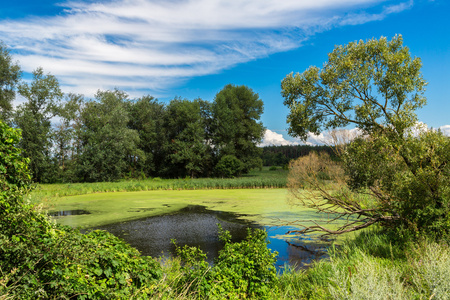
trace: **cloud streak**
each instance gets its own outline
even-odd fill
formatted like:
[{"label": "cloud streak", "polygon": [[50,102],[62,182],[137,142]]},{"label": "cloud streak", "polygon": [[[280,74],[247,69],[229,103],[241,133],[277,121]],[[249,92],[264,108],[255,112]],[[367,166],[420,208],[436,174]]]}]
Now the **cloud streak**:
[{"label": "cloud streak", "polygon": [[18,20],[0,20],[0,30],[3,40],[13,51],[25,71],[30,72],[39,66],[57,76],[65,90],[90,94],[99,88],[105,89],[117,87],[127,90],[163,90],[193,77],[217,73],[241,63],[269,56],[274,53],[295,49],[312,34],[336,26],[363,23],[384,18],[388,15],[407,9],[413,4],[409,1],[391,6],[382,6],[387,0],[319,0],[309,1],[287,0],[281,1],[269,0],[114,0],[97,2],[69,2],[63,3],[65,9],[61,14],[49,17],[35,17]]}]

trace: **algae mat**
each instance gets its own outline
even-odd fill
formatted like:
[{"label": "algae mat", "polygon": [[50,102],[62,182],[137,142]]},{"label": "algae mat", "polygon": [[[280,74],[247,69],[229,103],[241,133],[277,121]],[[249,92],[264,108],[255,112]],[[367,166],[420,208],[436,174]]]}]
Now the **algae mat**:
[{"label": "algae mat", "polygon": [[55,219],[59,223],[76,227],[89,228],[108,224],[154,216],[173,213],[189,205],[201,205],[211,210],[231,212],[240,215],[240,218],[256,222],[262,225],[278,225],[297,220],[320,220],[319,216],[316,211],[299,206],[290,206],[287,201],[288,193],[286,189],[234,189],[230,190],[218,189],[211,190],[167,190],[132,192],[101,193],[64,197],[54,202],[51,207],[47,208],[49,212],[80,210],[87,211],[91,214],[71,215]]}]

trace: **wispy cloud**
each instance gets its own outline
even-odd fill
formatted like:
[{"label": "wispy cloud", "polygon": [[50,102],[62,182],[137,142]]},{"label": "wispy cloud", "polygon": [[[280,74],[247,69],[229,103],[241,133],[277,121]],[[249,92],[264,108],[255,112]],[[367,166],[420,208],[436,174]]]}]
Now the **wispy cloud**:
[{"label": "wispy cloud", "polygon": [[25,71],[29,72],[39,66],[57,76],[66,91],[83,92],[89,94],[100,88],[104,89],[118,87],[127,90],[162,90],[192,77],[217,73],[241,63],[265,57],[271,54],[296,48],[310,35],[334,26],[362,23],[381,19],[392,13],[397,13],[411,6],[412,2],[383,7],[384,0],[311,0],[307,1],[289,0],[280,1],[272,0],[114,0],[94,2],[66,2],[64,13],[50,17],[35,17],[18,20],[0,20],[1,39],[11,48]]}]

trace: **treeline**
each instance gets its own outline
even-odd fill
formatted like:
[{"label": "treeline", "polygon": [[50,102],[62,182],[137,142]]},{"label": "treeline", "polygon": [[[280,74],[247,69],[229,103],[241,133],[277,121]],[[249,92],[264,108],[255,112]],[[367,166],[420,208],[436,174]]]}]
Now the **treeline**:
[{"label": "treeline", "polygon": [[337,159],[336,154],[333,147],[324,145],[319,146],[307,145],[283,145],[281,146],[267,146],[262,148],[262,158],[264,166],[284,166],[288,164],[290,160],[298,158],[304,156],[308,155],[311,151],[318,152],[327,152],[332,159]]},{"label": "treeline", "polygon": [[[6,48],[0,43],[0,93],[1,119],[13,126],[22,130],[22,139],[18,146],[24,150],[23,155],[29,159],[29,166],[35,182],[79,182],[112,181],[127,177],[204,177],[208,176],[231,177],[239,175],[262,165],[261,150],[257,145],[261,142],[265,129],[259,120],[263,110],[263,104],[258,95],[246,86],[227,85],[217,94],[212,102],[199,99],[192,101],[176,98],[165,105],[150,95],[131,100],[125,92],[118,90],[98,91],[94,99],[87,99],[81,95],[69,94],[65,95],[61,92],[58,81],[53,75],[45,74],[41,67],[34,71],[32,82],[21,82],[20,66],[13,62]],[[14,109],[12,103],[18,92],[25,101]]]}]

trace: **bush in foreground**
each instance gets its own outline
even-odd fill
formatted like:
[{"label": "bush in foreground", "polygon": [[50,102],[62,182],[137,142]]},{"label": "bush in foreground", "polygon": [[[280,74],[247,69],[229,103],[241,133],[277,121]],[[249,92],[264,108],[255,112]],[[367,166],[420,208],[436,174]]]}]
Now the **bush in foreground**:
[{"label": "bush in foreground", "polygon": [[28,185],[30,178],[26,159],[20,155],[20,150],[15,147],[20,138],[20,131],[11,128],[0,122],[0,234],[0,298],[35,299],[63,298],[96,299],[126,299],[139,294],[140,299],[151,295],[154,285],[161,276],[161,268],[153,258],[141,257],[138,251],[112,235],[105,232],[95,231],[85,236],[75,229],[55,225],[44,215],[36,211],[33,206],[25,203],[24,197],[29,190]]},{"label": "bush in foreground", "polygon": [[179,258],[171,261],[171,271],[173,279],[169,280],[169,284],[174,288],[177,295],[202,299],[222,299],[226,298],[233,299],[268,299],[277,288],[277,274],[275,265],[277,253],[272,253],[267,247],[267,233],[259,229],[249,230],[246,239],[237,243],[232,243],[230,233],[219,228],[220,238],[224,243],[224,247],[211,267],[206,260],[206,255],[196,247],[175,247]]}]

